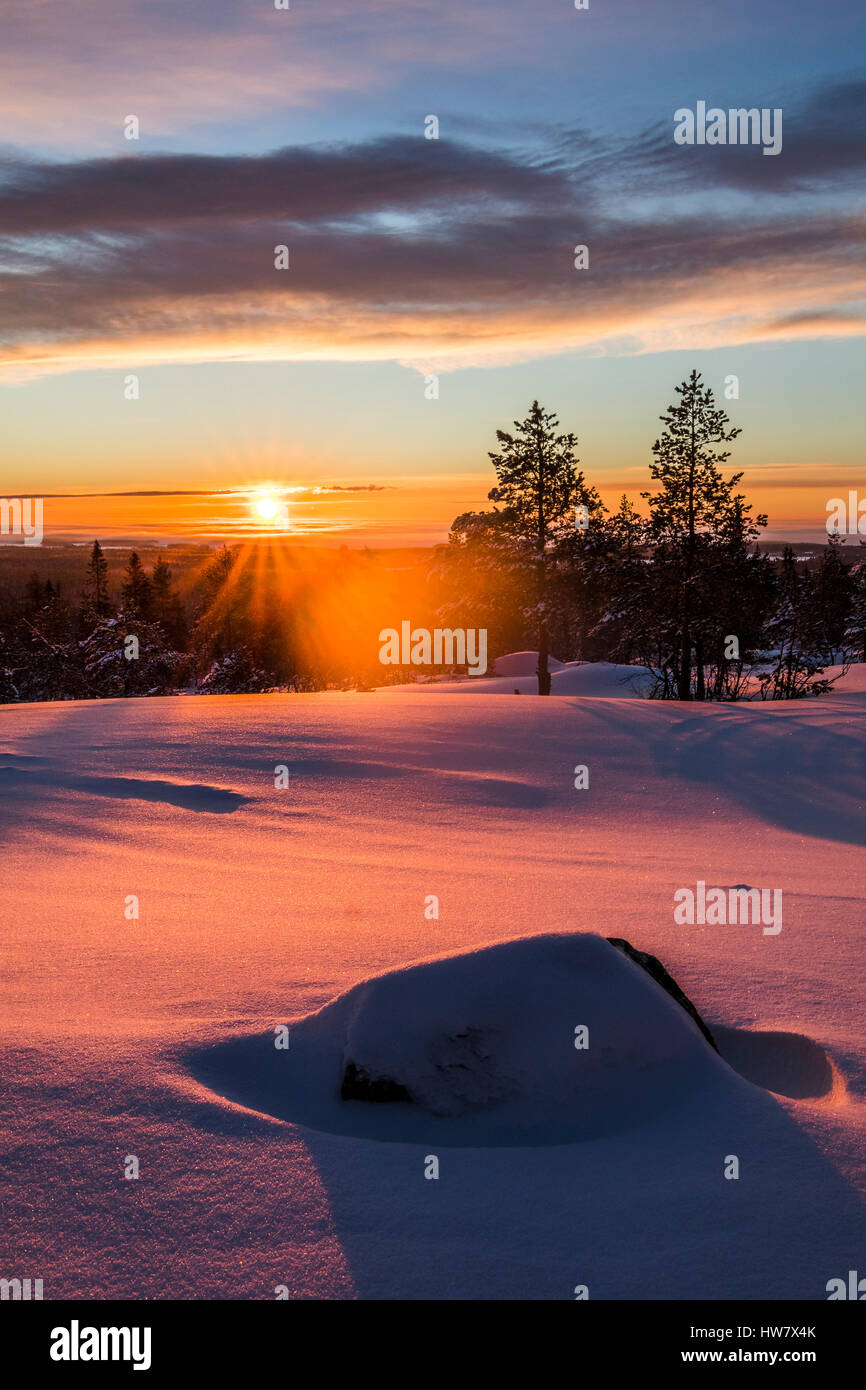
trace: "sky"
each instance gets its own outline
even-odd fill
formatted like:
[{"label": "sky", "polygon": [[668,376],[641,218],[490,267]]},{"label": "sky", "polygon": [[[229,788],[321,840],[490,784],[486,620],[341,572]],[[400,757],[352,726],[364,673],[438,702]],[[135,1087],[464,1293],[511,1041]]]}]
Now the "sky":
[{"label": "sky", "polygon": [[[292,0],[288,10],[265,0],[5,0],[0,7],[0,378],[3,442],[0,495],[44,497],[46,540],[111,535],[212,540],[280,531],[305,543],[415,545],[442,541],[457,513],[486,505],[495,437],[538,398],[578,435],[581,466],[609,505],[645,487],[659,416],[694,365],[743,431],[731,461],[773,535],[808,540],[823,534],[828,500],[862,484],[866,96],[864,7],[839,0],[736,0],[723,7],[591,0],[584,11],[563,0]],[[676,144],[675,112],[701,103],[782,111],[782,151],[768,158],[760,146]],[[260,518],[255,502],[266,491],[281,502],[276,521]],[[588,267],[575,268],[575,246],[587,246]]]}]

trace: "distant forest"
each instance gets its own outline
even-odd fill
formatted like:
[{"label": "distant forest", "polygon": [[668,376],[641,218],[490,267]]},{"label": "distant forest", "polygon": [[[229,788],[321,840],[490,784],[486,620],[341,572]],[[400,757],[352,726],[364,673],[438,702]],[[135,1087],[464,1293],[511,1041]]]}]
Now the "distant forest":
[{"label": "distant forest", "polygon": [[217,693],[364,688],[437,674],[379,664],[379,632],[409,619],[414,627],[487,628],[489,661],[508,651],[538,650],[538,692],[550,693],[549,659],[617,662],[647,669],[651,697],[686,700],[780,699],[825,693],[831,686],[825,670],[866,659],[866,552],[836,536],[808,559],[788,547],[775,556],[757,542],[768,518],[756,515],[738,488],[742,473],[726,474],[729,446],[740,434],[694,371],[660,419],[663,427],[653,445],[644,516],[625,495],[611,514],[579,467],[576,435],[560,431],[557,417],[536,402],[511,431],[496,430],[490,509],[457,517],[447,543],[431,551],[313,550],[274,540],[229,547],[107,551],[95,540],[90,548],[51,547],[37,555],[19,546],[0,550],[0,703],[165,694],[180,692]]}]

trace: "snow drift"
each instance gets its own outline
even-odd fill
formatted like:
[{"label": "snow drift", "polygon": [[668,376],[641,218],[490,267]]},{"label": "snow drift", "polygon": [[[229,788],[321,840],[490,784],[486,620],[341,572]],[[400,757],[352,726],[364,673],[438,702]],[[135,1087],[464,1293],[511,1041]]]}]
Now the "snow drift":
[{"label": "snow drift", "polygon": [[543,1125],[566,1110],[578,1110],[585,1124],[588,1113],[616,1104],[629,1107],[641,1087],[662,1077],[666,1068],[685,1061],[692,1071],[704,1071],[705,1047],[688,1018],[641,970],[597,935],[566,934],[529,938],[396,971],[359,985],[325,1011],[338,1034],[345,1030],[343,1064],[368,1078],[397,1081],[412,1102],[437,1115],[452,1116],[495,1107],[497,1116]]},{"label": "snow drift", "polygon": [[587,933],[555,933],[515,940],[399,969],[360,983],[291,1028],[291,1047],[281,1053],[270,1038],[235,1040],[198,1060],[229,1082],[226,1090],[253,1107],[322,1129],[391,1140],[433,1139],[462,1145],[562,1143],[618,1133],[654,1119],[669,1107],[738,1083],[685,1009],[640,966],[602,937]]},{"label": "snow drift", "polygon": [[[533,650],[505,654],[495,660],[493,674],[497,676],[534,676],[537,670],[538,652]],[[548,656],[548,669],[552,671],[562,669],[564,664],[554,657]]]},{"label": "snow drift", "polygon": [[[547,662],[551,673],[551,695],[556,696],[576,696],[592,698],[643,698],[652,682],[652,675],[643,667],[603,662],[599,663],[579,662],[562,663],[552,658]],[[431,681],[424,680],[381,687],[380,693],[410,693],[537,694],[537,651],[529,651],[509,654],[496,659],[494,673],[451,680],[439,677]]]},{"label": "snow drift", "polygon": [[[8,1274],[45,1275],[45,1298],[271,1298],[281,1284],[296,1298],[571,1299],[579,1281],[594,1299],[825,1299],[827,1281],[860,1266],[866,1244],[866,1044],[863,1037],[864,782],[866,667],[854,668],[826,700],[724,707],[624,699],[616,667],[583,665],[554,672],[553,681],[584,683],[565,698],[513,698],[524,677],[495,680],[496,698],[475,698],[475,681],[386,693],[109,700],[0,707],[0,824],[6,885],[0,1023],[0,1261]],[[611,1012],[588,993],[560,997],[553,958],[537,967],[544,984],[521,1021],[500,1010],[515,1053],[555,1002],[563,1038],[550,1026],[556,1066],[593,1068],[611,1090],[575,1089],[567,1107],[553,1083],[535,1115],[517,1116],[514,1096],[441,1115],[416,1103],[374,1104],[340,1100],[350,1030],[371,1061],[387,974],[434,956],[517,977],[550,929],[623,937],[662,960],[711,1028],[722,1062],[685,1015],[668,1055],[628,1061],[625,1032],[658,1008],[666,1035],[673,1003],[641,975],[628,997],[629,962],[588,941],[611,970],[594,974]],[[776,885],[785,891],[785,929],[773,938],[744,926],[684,927],[673,922],[673,893],[696,883]],[[383,1032],[384,1060],[417,1085],[431,1056],[406,1009],[405,1032]],[[434,1006],[449,1028],[464,1029],[450,982]],[[600,1029],[614,1029],[615,1065],[604,1069]],[[141,1159],[140,1181],[125,1181],[123,1161],[130,1152]],[[502,1038],[501,1076],[520,1084]],[[440,1156],[440,1180],[425,1180],[427,1154]],[[575,763],[590,767],[589,789],[575,789]],[[583,1056],[572,1045],[577,1024],[590,1027]],[[127,894],[140,896],[139,920],[123,916]],[[276,1026],[289,1025],[290,1049],[275,1049]],[[725,1178],[728,1155],[739,1156],[741,1179]],[[275,784],[276,765],[292,769],[288,788]],[[429,893],[438,897],[439,918],[424,915]]]}]

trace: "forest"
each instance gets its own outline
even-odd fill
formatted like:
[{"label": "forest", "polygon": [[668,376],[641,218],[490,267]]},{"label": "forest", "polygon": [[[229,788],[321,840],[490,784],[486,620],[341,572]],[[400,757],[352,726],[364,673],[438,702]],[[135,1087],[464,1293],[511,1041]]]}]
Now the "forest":
[{"label": "forest", "polygon": [[380,664],[378,633],[408,618],[425,625],[486,630],[490,667],[498,655],[517,650],[538,651],[538,693],[550,694],[549,660],[614,662],[646,669],[652,698],[703,701],[795,698],[826,693],[839,669],[866,658],[866,570],[861,547],[836,534],[807,559],[787,545],[775,556],[758,542],[769,518],[755,514],[739,486],[743,475],[726,469],[739,432],[695,371],[677,387],[652,447],[647,491],[609,511],[579,465],[577,435],[561,431],[557,415],[536,402],[511,431],[497,429],[489,509],[456,517],[447,542],[430,553],[336,549],[312,553],[275,539],[203,551],[193,564],[173,565],[171,548],[156,554],[149,568],[133,548],[112,577],[106,552],[97,538],[63,580],[34,569],[22,582],[0,577],[0,703],[124,696],[357,689],[448,674]]}]

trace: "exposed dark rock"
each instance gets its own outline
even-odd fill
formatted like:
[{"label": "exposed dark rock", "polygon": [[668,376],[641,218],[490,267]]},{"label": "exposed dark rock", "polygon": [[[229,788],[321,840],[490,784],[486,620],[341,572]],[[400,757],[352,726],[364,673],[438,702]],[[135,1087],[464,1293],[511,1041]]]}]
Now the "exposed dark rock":
[{"label": "exposed dark rock", "polygon": [[662,964],[657,957],[634,948],[625,938],[606,938],[610,944],[614,946],[647,971],[654,980],[686,1011],[696,1024],[707,1041],[719,1053],[718,1047],[710,1030],[694,1006]]},{"label": "exposed dark rock", "polygon": [[395,1080],[385,1077],[374,1077],[350,1061],[345,1068],[341,1089],[341,1098],[345,1100],[360,1100],[370,1102],[411,1102],[411,1097],[405,1087]]}]

